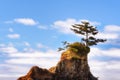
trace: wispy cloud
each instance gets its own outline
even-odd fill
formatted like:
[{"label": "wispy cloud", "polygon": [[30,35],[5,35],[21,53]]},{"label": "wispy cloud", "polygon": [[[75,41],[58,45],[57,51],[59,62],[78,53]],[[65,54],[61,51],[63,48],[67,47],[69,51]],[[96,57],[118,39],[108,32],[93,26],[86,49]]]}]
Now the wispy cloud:
[{"label": "wispy cloud", "polygon": [[39,25],[38,28],[43,30],[47,30],[48,28],[45,26]]},{"label": "wispy cloud", "polygon": [[[6,63],[13,64],[37,64],[35,65],[39,64],[45,64],[47,63],[47,61],[49,61],[49,59],[57,61],[55,60],[60,60],[58,59],[60,56],[61,55],[57,53],[59,52],[52,50],[50,50],[50,49],[46,51],[41,51],[33,49],[33,51],[32,52],[28,51],[24,52],[26,51],[20,51],[16,48],[13,46],[6,45],[4,44],[0,44],[0,52],[7,54],[7,56],[11,59],[7,60],[6,59]],[[37,61],[42,61],[44,62],[42,63],[42,62],[41,63]],[[45,62],[46,62],[46,63],[44,63]]]},{"label": "wispy cloud", "polygon": [[115,39],[118,39],[119,38],[119,34],[115,33],[110,33],[104,32],[100,32],[95,36],[98,38],[109,39],[113,39],[111,40]]},{"label": "wispy cloud", "polygon": [[30,47],[30,43],[25,41],[23,42],[25,46]]},{"label": "wispy cloud", "polygon": [[[101,49],[97,48],[91,48],[91,52],[89,54],[89,64],[92,72],[95,76],[99,77],[100,80],[114,80],[112,79],[119,80],[120,78],[118,76],[119,72],[120,74],[120,68],[119,70],[120,64],[119,65],[120,57],[120,53],[119,55],[120,49],[118,48],[114,48],[113,50],[113,48],[106,50]],[[113,75],[113,74],[117,74],[117,75]],[[105,77],[108,76],[110,77]]]},{"label": "wispy cloud", "polygon": [[17,49],[12,46],[8,46],[10,45],[6,46],[5,44],[2,44],[0,47],[0,52],[5,53],[14,53],[18,51]]},{"label": "wispy cloud", "polygon": [[[10,77],[11,76],[15,76],[19,77],[19,76],[27,73],[31,66],[36,65],[40,67],[48,68],[56,65],[60,58],[60,54],[54,50],[52,50],[48,47],[40,43],[37,43],[35,48],[38,48],[33,50],[32,45],[33,44],[28,43],[30,42],[24,41],[21,43],[23,44],[19,43],[20,44],[26,48],[22,48],[24,49],[20,51],[19,49],[11,45],[0,44],[0,53],[4,54],[8,54],[4,56],[7,58],[5,60],[4,58],[4,63],[0,65],[0,76]],[[89,64],[92,71],[94,75],[98,76],[102,80],[119,80],[120,78],[118,77],[120,72],[119,67],[120,67],[119,62],[120,60],[115,60],[120,58],[120,53],[119,55],[120,49],[118,48],[112,48],[105,50],[97,48],[98,47],[94,48],[92,46],[91,51],[89,54]],[[81,23],[81,20],[72,19],[68,19],[63,21],[61,20],[54,22],[53,26],[54,28],[55,29],[63,33],[68,34],[73,34],[73,33],[70,29],[73,24]],[[104,38],[108,39],[112,41],[119,40],[120,33],[119,35],[119,26],[116,25],[115,27],[110,25],[109,26],[105,26],[103,29],[103,32],[98,32],[100,33],[96,36],[99,38]],[[32,19],[30,19],[34,21],[32,23],[31,21],[27,23],[27,21],[28,20],[24,21],[26,18],[24,20],[19,22],[15,21],[15,22],[19,23],[26,25],[35,25],[38,23]],[[20,38],[20,34],[16,34],[10,33],[12,34],[8,34],[7,37],[12,39],[16,39]],[[100,23],[95,21],[92,22],[88,21],[94,25],[100,25]],[[41,29],[46,29],[48,28],[44,26],[40,26],[38,27],[39,24],[36,26]],[[14,32],[13,28],[9,28],[9,32]],[[44,50],[42,52],[42,49],[46,49]],[[105,76],[110,76],[109,78]],[[11,74],[11,73],[15,73],[16,74]],[[21,19],[23,18],[19,18],[17,19]],[[5,70],[8,69],[7,71]],[[115,74],[117,75],[112,75]],[[23,23],[25,22],[25,24]],[[118,42],[117,44],[119,44]],[[4,75],[3,73],[4,71]],[[112,29],[113,28],[115,29]],[[55,37],[56,39],[56,36]],[[117,73],[119,74],[116,74]]]},{"label": "wispy cloud", "polygon": [[7,37],[12,39],[16,39],[20,38],[20,35],[18,34],[8,34]]},{"label": "wispy cloud", "polygon": [[119,39],[120,35],[120,26],[116,25],[106,25],[104,28],[103,32],[100,32],[97,36],[97,37],[102,38],[104,38],[108,40],[107,42],[108,44],[117,45],[117,46],[120,45],[119,43],[120,41]]},{"label": "wispy cloud", "polygon": [[73,32],[69,29],[72,27],[70,26],[76,23],[79,23],[79,20],[78,22],[74,19],[68,19],[64,21],[61,20],[54,22],[53,27],[59,31],[66,34],[71,34]]},{"label": "wispy cloud", "polygon": [[39,23],[34,20],[30,18],[16,18],[18,19],[14,19],[14,22],[20,23],[26,25],[32,26],[38,24],[36,23]]},{"label": "wispy cloud", "polygon": [[120,66],[119,61],[115,60],[117,61],[104,61],[94,60],[90,60],[89,63],[93,76],[94,75],[98,77],[99,77],[100,80],[119,80],[120,79],[119,75],[120,71],[119,68]]},{"label": "wispy cloud", "polygon": [[108,25],[106,26],[105,27],[105,31],[108,32],[120,32],[120,26],[116,25]]},{"label": "wispy cloud", "polygon": [[119,55],[120,49],[120,48],[112,48],[105,50],[104,50],[97,48],[91,48],[90,57],[99,56],[99,57],[104,56],[109,57],[120,58],[120,53]]},{"label": "wispy cloud", "polygon": [[[5,73],[5,74],[1,73],[0,74],[1,75],[5,75],[7,77],[9,74],[10,73],[16,73],[16,76],[19,77],[19,76],[24,74],[27,73],[31,66],[36,65],[40,67],[49,68],[56,65],[60,58],[61,53],[60,55],[58,52],[57,52],[53,50],[41,51],[33,49],[33,51],[32,52],[28,51],[24,52],[25,51],[20,51],[16,48],[13,46],[8,46],[4,44],[1,44],[0,48],[0,52],[7,54],[7,57],[10,57],[3,62],[5,62],[4,65],[0,65],[1,66],[3,66],[1,67],[0,66],[0,70],[4,71],[6,72]],[[106,50],[101,49],[92,47],[91,50],[91,52],[89,54],[89,63],[92,73],[97,76],[101,78],[100,79],[104,80],[109,79],[105,76],[112,75],[112,76],[108,77],[110,78],[113,79],[119,80],[118,75],[113,75],[112,74],[116,74],[116,73],[120,72],[119,67],[120,67],[119,62],[119,60],[116,60],[116,58],[120,58],[120,53],[119,55],[120,49],[118,48],[113,48]],[[109,57],[114,58],[114,59],[110,59],[109,61],[107,60]],[[15,74],[10,74],[12,77]],[[5,68],[9,69],[6,71],[5,70],[7,69]],[[100,59],[101,57],[102,59],[102,60]],[[4,69],[2,68],[3,67],[4,67]],[[42,45],[41,43],[40,45]],[[106,60],[105,58],[106,56]],[[8,73],[8,74],[6,74],[6,73]],[[23,66],[20,66],[21,65]]]},{"label": "wispy cloud", "polygon": [[[5,65],[3,65],[4,68],[8,68],[9,69],[7,73],[8,73],[8,76],[10,71],[10,73],[16,73],[16,76],[20,77],[19,76],[24,74],[27,73],[27,72],[30,68],[31,67],[34,65],[36,65],[40,67],[49,68],[52,66],[55,66],[59,60],[61,54],[59,54],[55,51],[53,50],[49,50],[45,52],[40,51],[36,50],[35,50],[32,52],[25,52],[19,51],[14,47],[12,46],[8,48],[10,49],[8,49],[7,45],[6,48],[5,46],[3,50],[0,46],[1,50],[0,51],[4,51],[3,52],[7,50],[7,52],[5,52],[9,55],[6,55],[10,58],[5,60]],[[114,48],[114,49],[112,48],[108,50],[104,50],[97,48],[91,48],[91,53],[89,53],[89,63],[92,73],[96,76],[100,77],[100,79],[104,80],[109,79],[105,77],[108,75],[112,75],[112,76],[108,77],[111,79],[114,79],[119,80],[118,75],[114,75],[111,74],[115,74],[119,72],[120,72],[119,67],[120,67],[119,62],[120,61],[112,59],[108,61],[105,59],[102,60],[98,58],[105,58],[106,55],[106,58],[111,57],[120,58],[120,54],[119,56],[120,49],[118,48]],[[0,75],[6,75],[7,78],[7,75],[2,73]],[[3,72],[6,69],[2,69]],[[15,74],[10,74],[12,76]],[[18,66],[21,65],[23,66]],[[17,65],[17,69],[16,67]],[[11,51],[13,52],[10,52]]]},{"label": "wispy cloud", "polygon": [[[28,51],[24,52],[25,51],[20,51],[16,48],[13,46],[8,46],[4,44],[0,44],[1,45],[0,48],[0,52],[4,54],[8,54],[4,56],[8,57],[9,58],[4,60],[4,64],[1,64],[0,67],[0,76],[3,76],[8,77],[12,76],[16,77],[17,75],[17,79],[20,75],[21,77],[24,73],[24,76],[30,68],[31,67],[35,65],[45,68],[49,68],[54,65],[56,65],[59,60],[60,54],[57,54],[59,53],[53,50],[48,50],[44,52],[42,51],[34,50],[34,48],[32,52]],[[6,68],[8,69],[6,72]]]},{"label": "wispy cloud", "polygon": [[64,20],[66,21],[59,20],[55,22],[54,21],[53,27],[59,31],[66,34],[69,34],[74,33],[69,29],[73,27],[71,26],[75,24],[80,24],[82,20],[83,21],[87,21],[90,22],[91,25],[96,25],[94,26],[99,25],[100,25],[100,23],[95,21],[91,21],[83,19],[79,20],[74,19],[70,18],[68,19]]},{"label": "wispy cloud", "polygon": [[[91,25],[96,26],[101,26],[101,23],[96,21],[91,21],[84,19],[79,20],[73,19],[65,19],[67,20],[62,20],[56,21],[54,22],[53,27],[57,30],[62,33],[69,34],[74,34],[74,32],[69,29],[71,28],[73,24],[81,24],[81,21],[85,21],[90,22]],[[99,32],[96,36],[97,38],[101,38],[106,39],[110,42],[114,40],[115,41],[119,39],[120,33],[119,35],[120,27],[120,26],[114,25],[108,25],[104,27],[103,26],[103,31]],[[82,37],[80,35],[76,34],[76,36]]]},{"label": "wispy cloud", "polygon": [[49,49],[49,47],[44,45],[40,43],[38,43],[36,44],[37,48],[43,49],[41,48],[48,49]]}]

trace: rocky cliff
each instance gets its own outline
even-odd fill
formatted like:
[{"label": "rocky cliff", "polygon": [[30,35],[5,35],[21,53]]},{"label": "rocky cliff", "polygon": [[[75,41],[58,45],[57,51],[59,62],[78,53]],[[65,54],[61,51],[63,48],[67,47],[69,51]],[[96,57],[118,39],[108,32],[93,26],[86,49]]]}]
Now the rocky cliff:
[{"label": "rocky cliff", "polygon": [[36,66],[32,67],[28,73],[26,73],[28,74],[17,79],[20,80],[98,80],[98,79],[94,77],[90,71],[90,70],[87,60],[87,54],[85,55],[80,55],[80,52],[79,55],[76,51],[69,49],[67,50],[66,51],[62,53],[61,58],[57,65],[55,67],[51,67],[49,70],[40,68]]},{"label": "rocky cliff", "polygon": [[37,66],[33,66],[27,74],[28,75],[23,76],[17,79],[20,80],[52,80],[53,76],[53,72],[52,74],[49,70],[40,68]]}]

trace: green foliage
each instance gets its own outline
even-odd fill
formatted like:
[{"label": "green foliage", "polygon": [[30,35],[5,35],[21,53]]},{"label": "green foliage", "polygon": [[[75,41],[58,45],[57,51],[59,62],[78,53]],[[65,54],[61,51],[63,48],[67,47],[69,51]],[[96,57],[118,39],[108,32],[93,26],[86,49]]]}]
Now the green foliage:
[{"label": "green foliage", "polygon": [[98,34],[98,29],[97,31],[96,27],[90,25],[89,22],[88,22],[82,21],[84,22],[80,22],[83,24],[76,24],[72,25],[73,29],[72,27],[71,30],[78,34],[84,35],[86,37],[81,39],[84,43],[85,41],[86,46],[98,45],[96,44],[100,42],[104,42],[107,40],[105,39],[96,39],[94,36]]},{"label": "green foliage", "polygon": [[62,47],[58,48],[58,52],[59,51],[65,50],[70,43],[66,42],[68,41],[64,41],[62,42],[64,46],[65,47],[61,48]]},{"label": "green foliage", "polygon": [[90,51],[90,50],[89,46],[98,45],[96,44],[100,42],[104,42],[107,40],[105,39],[99,39],[95,38],[95,34],[96,36],[98,34],[98,30],[95,28],[97,27],[91,26],[89,22],[84,22],[86,21],[80,23],[83,23],[81,24],[76,24],[72,25],[72,26],[71,30],[78,34],[85,36],[85,37],[81,39],[82,41],[82,43],[79,42],[69,43],[66,41],[63,42],[64,47],[62,48],[58,48],[59,50],[58,51],[64,50],[67,49],[73,52],[78,53],[81,55],[85,55],[89,53]]},{"label": "green foliage", "polygon": [[85,55],[89,53],[90,52],[90,48],[83,43],[77,42],[72,43],[71,44],[69,43],[65,44],[65,47],[63,48],[58,48],[62,50],[67,49],[75,53],[77,53],[81,55]]},{"label": "green foliage", "polygon": [[67,45],[68,49],[76,53],[78,53],[82,55],[84,55],[90,52],[90,48],[83,43],[77,42]]}]

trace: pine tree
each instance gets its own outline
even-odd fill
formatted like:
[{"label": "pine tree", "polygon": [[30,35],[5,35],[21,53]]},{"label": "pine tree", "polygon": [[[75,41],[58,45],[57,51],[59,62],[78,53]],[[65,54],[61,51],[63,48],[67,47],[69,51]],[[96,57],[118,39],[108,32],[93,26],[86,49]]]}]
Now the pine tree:
[{"label": "pine tree", "polygon": [[107,40],[105,39],[96,39],[95,36],[96,35],[98,34],[98,29],[97,31],[96,27],[90,25],[90,23],[85,21],[80,22],[83,24],[75,24],[71,26],[74,27],[70,29],[76,33],[76,34],[80,34],[85,36],[86,37],[81,39],[84,43],[85,41],[86,46],[98,45],[96,44],[100,42],[104,42]]}]

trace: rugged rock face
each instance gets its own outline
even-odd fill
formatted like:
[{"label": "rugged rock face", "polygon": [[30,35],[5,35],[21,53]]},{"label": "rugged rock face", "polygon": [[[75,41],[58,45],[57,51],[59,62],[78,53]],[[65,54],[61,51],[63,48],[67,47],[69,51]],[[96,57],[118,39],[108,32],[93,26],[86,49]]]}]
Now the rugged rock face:
[{"label": "rugged rock face", "polygon": [[69,60],[67,59],[59,62],[57,66],[55,71],[56,75],[56,80],[97,80],[97,78],[93,77],[93,76],[90,71],[88,64],[87,65],[85,60],[77,59],[74,58]]},{"label": "rugged rock face", "polygon": [[89,66],[87,60],[87,55],[85,56],[86,55],[82,56],[76,54],[78,53],[74,53],[73,51],[68,50],[64,52],[63,51],[61,58],[61,59],[55,67],[52,67],[48,70],[40,68],[36,66],[32,67],[30,71],[26,74],[28,75],[18,78],[18,80],[99,80],[96,78],[91,74]]},{"label": "rugged rock face", "polygon": [[53,80],[52,77],[53,79],[54,74],[50,72],[46,69],[39,68],[38,66],[33,66],[27,74],[28,75],[23,76],[17,79],[20,80]]}]

